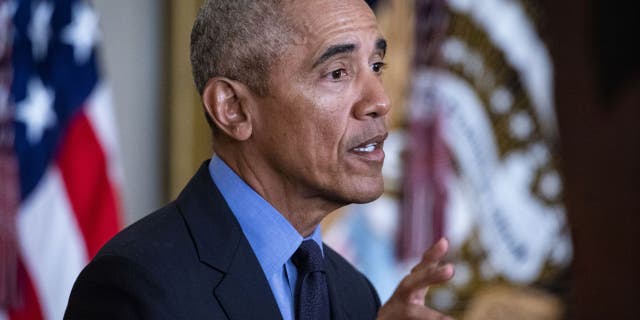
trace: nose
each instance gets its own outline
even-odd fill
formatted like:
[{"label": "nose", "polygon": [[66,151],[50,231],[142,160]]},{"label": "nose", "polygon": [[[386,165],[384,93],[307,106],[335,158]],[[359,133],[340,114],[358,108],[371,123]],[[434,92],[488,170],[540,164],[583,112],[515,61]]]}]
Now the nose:
[{"label": "nose", "polygon": [[364,120],[368,118],[373,118],[384,117],[389,111],[391,106],[390,99],[385,90],[382,84],[381,78],[377,75],[371,74],[364,78],[362,88],[360,99],[356,103],[354,110],[354,115],[357,119]]}]

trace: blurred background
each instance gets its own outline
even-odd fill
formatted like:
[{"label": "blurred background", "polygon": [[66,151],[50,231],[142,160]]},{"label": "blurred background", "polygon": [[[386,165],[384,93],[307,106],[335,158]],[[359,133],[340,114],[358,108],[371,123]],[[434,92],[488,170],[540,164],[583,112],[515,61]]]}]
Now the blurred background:
[{"label": "blurred background", "polygon": [[[389,43],[384,81],[392,100],[391,133],[385,145],[385,194],[372,204],[348,206],[330,215],[323,223],[324,239],[370,278],[384,301],[428,246],[443,235],[452,242],[448,260],[456,263],[456,275],[450,283],[429,289],[426,303],[459,319],[636,319],[635,304],[638,299],[640,226],[640,74],[638,40],[640,9],[636,2],[591,0],[378,0],[369,2]],[[19,0],[0,0],[0,307],[0,319],[61,319],[73,281],[86,262],[113,233],[175,198],[199,165],[212,155],[208,129],[192,79],[189,58],[189,33],[201,0]]]}]

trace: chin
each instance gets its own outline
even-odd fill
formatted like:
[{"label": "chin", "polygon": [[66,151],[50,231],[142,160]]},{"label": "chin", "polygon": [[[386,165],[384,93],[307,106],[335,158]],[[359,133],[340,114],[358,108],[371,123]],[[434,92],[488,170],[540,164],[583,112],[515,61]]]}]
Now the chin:
[{"label": "chin", "polygon": [[381,196],[383,192],[379,192],[374,195],[369,195],[362,197],[354,198],[350,203],[360,204],[364,204],[372,202],[376,200]]},{"label": "chin", "polygon": [[383,194],[384,190],[384,185],[382,179],[363,184],[361,183],[349,189],[342,192],[343,203],[348,204],[353,203],[362,204],[371,202],[379,198]]}]

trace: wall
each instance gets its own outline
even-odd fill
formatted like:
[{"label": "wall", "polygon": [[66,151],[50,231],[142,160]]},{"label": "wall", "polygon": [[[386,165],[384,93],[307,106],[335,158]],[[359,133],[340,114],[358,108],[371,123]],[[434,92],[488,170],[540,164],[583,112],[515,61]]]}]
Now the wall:
[{"label": "wall", "polygon": [[163,68],[164,38],[164,1],[152,0],[95,0],[93,2],[101,19],[102,36],[102,58],[105,75],[112,87],[124,170],[124,182],[121,188],[122,200],[127,224],[150,212],[161,205],[163,200],[164,172],[165,163],[163,149],[165,132],[164,125],[165,112],[163,81],[164,72]]}]

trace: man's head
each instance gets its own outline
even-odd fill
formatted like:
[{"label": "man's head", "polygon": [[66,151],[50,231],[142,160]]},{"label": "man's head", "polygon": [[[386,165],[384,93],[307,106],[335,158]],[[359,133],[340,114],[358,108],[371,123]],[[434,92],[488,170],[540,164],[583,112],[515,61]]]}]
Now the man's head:
[{"label": "man's head", "polygon": [[[264,92],[256,91],[251,81],[218,72],[206,75],[210,79],[196,79],[201,87],[203,102],[210,118],[223,134],[215,138],[216,152],[257,191],[274,205],[278,197],[287,197],[285,208],[276,206],[281,212],[295,210],[290,202],[315,203],[327,210],[332,210],[347,203],[372,201],[383,192],[381,170],[384,154],[381,147],[387,132],[385,118],[391,104],[382,86],[381,73],[386,44],[377,27],[375,16],[363,0],[283,0],[270,9],[269,15],[275,14],[286,31],[277,43],[274,53],[258,63],[242,62],[246,66],[255,66],[249,73],[265,71],[260,79],[266,81]],[[262,28],[252,38],[260,43],[246,43],[247,38],[228,48],[237,48],[241,44],[251,48],[260,47],[272,33],[268,22],[260,21]],[[220,63],[232,63],[232,53],[227,53]],[[207,4],[213,8],[212,3],[227,1],[213,0]],[[218,45],[215,41],[207,44],[211,47]],[[228,23],[235,23],[224,17]]]},{"label": "man's head", "polygon": [[201,95],[208,80],[218,75],[243,82],[261,96],[267,92],[267,76],[271,67],[290,37],[292,32],[288,17],[282,15],[284,4],[284,0],[205,0],[194,24],[191,35],[191,59],[193,75],[196,86]]}]

